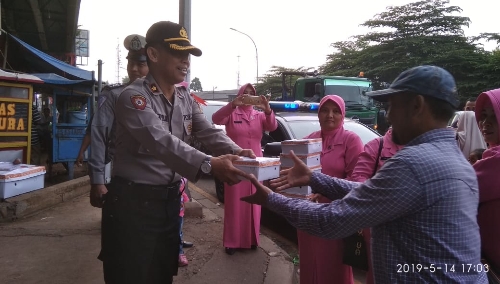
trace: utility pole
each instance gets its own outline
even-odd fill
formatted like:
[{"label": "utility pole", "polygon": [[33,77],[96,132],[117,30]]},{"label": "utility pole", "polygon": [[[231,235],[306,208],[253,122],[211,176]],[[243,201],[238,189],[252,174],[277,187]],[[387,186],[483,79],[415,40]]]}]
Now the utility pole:
[{"label": "utility pole", "polygon": [[[188,39],[191,40],[191,0],[179,0],[179,24],[183,26],[186,30],[188,34]],[[192,67],[192,63],[190,68],[191,69],[189,69],[185,79],[188,84],[190,84],[190,74]]]},{"label": "utility pole", "polygon": [[240,87],[240,55],[238,55],[237,58],[238,58],[238,62],[237,77],[237,89],[241,88]]},{"label": "utility pole", "polygon": [[101,94],[102,88],[102,65],[103,63],[101,59],[99,59],[98,62],[98,96],[102,95]]},{"label": "utility pole", "polygon": [[[121,63],[120,50],[120,44],[118,43],[116,48],[117,56],[117,74],[116,83],[120,84],[121,83],[120,76]],[[117,40],[119,41],[118,37]]]}]

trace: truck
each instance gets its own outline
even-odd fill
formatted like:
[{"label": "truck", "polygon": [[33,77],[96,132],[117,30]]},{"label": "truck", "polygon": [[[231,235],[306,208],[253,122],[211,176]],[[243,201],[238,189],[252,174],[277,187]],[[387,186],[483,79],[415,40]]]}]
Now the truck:
[{"label": "truck", "polygon": [[[342,97],[345,103],[346,111],[346,117],[356,120],[378,131],[378,121],[385,121],[384,115],[379,106],[375,104],[373,100],[365,94],[372,90],[372,85],[370,80],[362,77],[362,72],[360,72],[360,77],[353,77],[333,76],[319,75],[317,71],[311,72],[290,72],[286,71],[281,73],[282,85],[282,101],[292,101],[319,102],[323,96],[334,94]],[[293,88],[287,87],[286,80],[287,76],[301,76],[295,82]]]}]

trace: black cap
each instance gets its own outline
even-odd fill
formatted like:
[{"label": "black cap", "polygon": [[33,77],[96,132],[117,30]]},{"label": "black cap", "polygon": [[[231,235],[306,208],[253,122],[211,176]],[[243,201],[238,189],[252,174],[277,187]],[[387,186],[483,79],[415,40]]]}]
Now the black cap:
[{"label": "black cap", "polygon": [[145,37],[137,34],[131,34],[124,39],[124,47],[129,51],[127,56],[126,58],[130,60],[133,60],[142,62],[146,62],[145,46],[146,44]]},{"label": "black cap", "polygon": [[366,95],[382,102],[387,101],[388,97],[391,95],[399,93],[409,92],[425,96],[433,97],[447,102],[456,108],[459,104],[458,95],[455,81],[452,75],[444,69],[436,66],[426,65],[414,67],[403,72],[395,79],[388,89],[369,92]]},{"label": "black cap", "polygon": [[192,45],[191,45],[186,29],[182,26],[176,23],[168,21],[161,21],[152,25],[148,30],[146,34],[146,41],[148,45],[156,43],[165,43],[167,47],[173,50],[180,51],[187,51],[191,54],[195,56],[202,56],[202,51],[198,48]]}]

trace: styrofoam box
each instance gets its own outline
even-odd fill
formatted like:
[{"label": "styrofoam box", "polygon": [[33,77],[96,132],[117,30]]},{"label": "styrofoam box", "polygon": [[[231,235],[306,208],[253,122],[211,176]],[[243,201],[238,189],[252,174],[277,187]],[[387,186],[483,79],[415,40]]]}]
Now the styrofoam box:
[{"label": "styrofoam box", "polygon": [[322,150],[322,138],[316,138],[314,139],[304,139],[286,140],[281,142],[282,153],[289,154],[292,149],[296,155],[300,155],[321,152]]},{"label": "styrofoam box", "polygon": [[[309,167],[314,167],[320,165],[320,159],[321,153],[310,153],[312,154],[308,154],[300,155],[296,154],[297,157]],[[294,162],[290,154],[281,153],[280,158],[282,168],[283,167],[287,168],[292,167],[294,166]]]},{"label": "styrofoam box", "polygon": [[[233,165],[237,168],[247,173],[252,174],[260,181],[272,179],[279,177],[280,165],[280,159],[276,158],[258,157],[254,159],[245,157],[241,157],[241,159],[233,161]],[[240,177],[241,180],[245,180],[245,178]]]},{"label": "styrofoam box", "polygon": [[0,198],[8,198],[43,188],[44,186],[44,176],[46,172],[45,167],[41,166],[28,165],[24,164],[8,166],[7,163],[0,163]]}]

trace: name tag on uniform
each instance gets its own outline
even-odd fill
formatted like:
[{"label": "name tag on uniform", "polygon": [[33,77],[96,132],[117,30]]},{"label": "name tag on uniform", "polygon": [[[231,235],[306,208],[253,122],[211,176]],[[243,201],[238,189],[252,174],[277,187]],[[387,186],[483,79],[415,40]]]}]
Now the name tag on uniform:
[{"label": "name tag on uniform", "polygon": [[104,180],[105,184],[109,184],[111,181],[112,162],[110,162],[105,165],[104,174]]},{"label": "name tag on uniform", "polygon": [[234,121],[234,123],[239,124],[243,123],[241,122],[243,121]]}]

